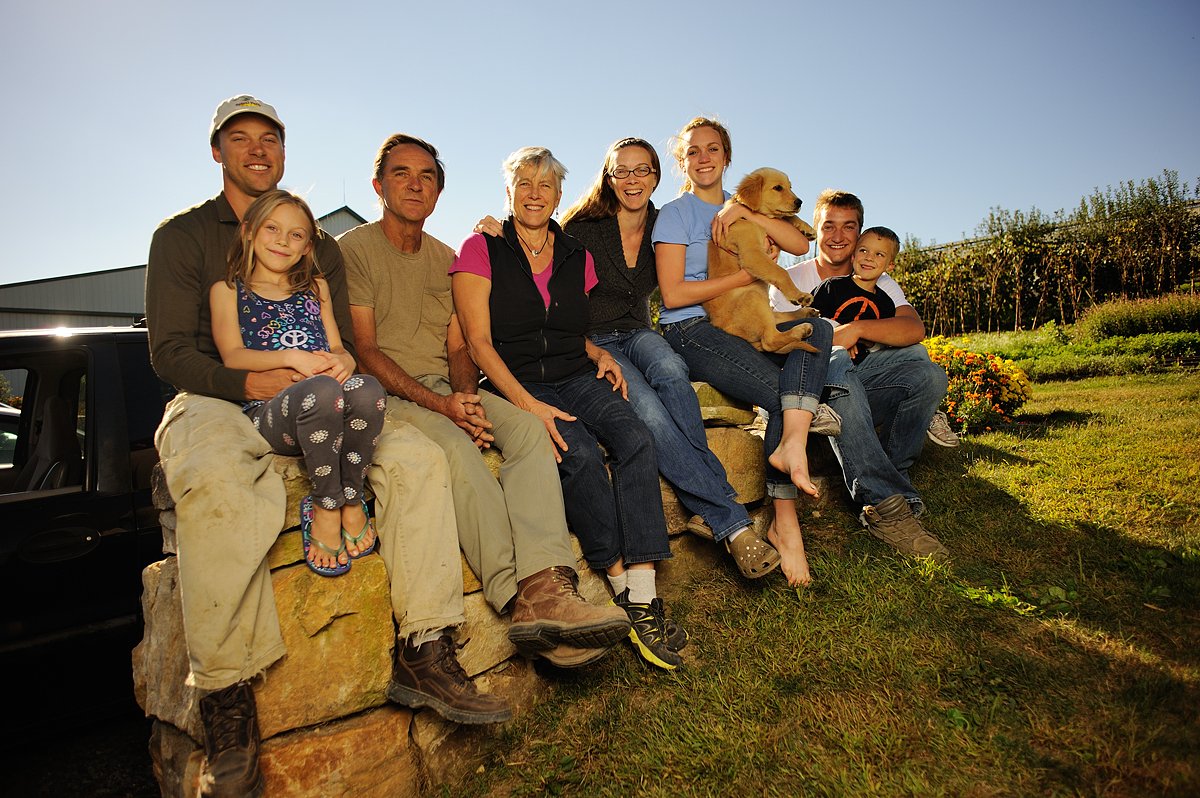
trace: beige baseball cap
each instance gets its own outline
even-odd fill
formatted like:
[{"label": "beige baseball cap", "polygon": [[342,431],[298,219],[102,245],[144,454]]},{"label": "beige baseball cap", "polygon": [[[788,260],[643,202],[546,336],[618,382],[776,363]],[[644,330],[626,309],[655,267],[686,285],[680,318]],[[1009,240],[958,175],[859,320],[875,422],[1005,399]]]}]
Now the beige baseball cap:
[{"label": "beige baseball cap", "polygon": [[232,97],[222,102],[215,111],[210,130],[210,143],[215,144],[216,135],[220,128],[234,116],[245,113],[252,113],[260,115],[269,119],[279,127],[282,142],[286,130],[274,107],[250,95],[244,94]]}]

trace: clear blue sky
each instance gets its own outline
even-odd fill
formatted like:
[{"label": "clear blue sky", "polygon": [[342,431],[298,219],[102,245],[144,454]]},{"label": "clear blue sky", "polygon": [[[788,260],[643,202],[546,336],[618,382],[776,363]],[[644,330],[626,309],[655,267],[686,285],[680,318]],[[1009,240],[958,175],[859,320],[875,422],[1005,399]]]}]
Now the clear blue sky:
[{"label": "clear blue sky", "polygon": [[[994,205],[1013,210],[1070,208],[1095,188],[1175,170],[1192,186],[1200,174],[1200,4],[1193,0],[1013,0],[1009,2],[714,2],[577,3],[545,2],[309,3],[46,0],[7,4],[0,44],[2,95],[0,214],[8,243],[0,260],[0,284],[145,263],[150,236],[160,219],[217,193],[221,181],[205,140],[212,111],[227,96],[248,91],[275,105],[287,126],[286,187],[304,194],[319,215],[347,204],[370,220],[378,215],[369,180],[374,151],[388,134],[401,130],[425,137],[442,150],[449,182],[427,229],[456,248],[478,217],[503,210],[501,160],[520,145],[545,144],[568,166],[564,208],[593,180],[609,142],[633,134],[652,141],[667,162],[667,140],[692,115],[718,115],[732,132],[733,158],[728,185],[753,168],[768,164],[788,171],[808,210],[821,188],[848,188],[864,198],[869,223],[885,224],[928,243],[969,236]],[[680,178],[669,169],[653,199],[660,205],[676,196]]]}]

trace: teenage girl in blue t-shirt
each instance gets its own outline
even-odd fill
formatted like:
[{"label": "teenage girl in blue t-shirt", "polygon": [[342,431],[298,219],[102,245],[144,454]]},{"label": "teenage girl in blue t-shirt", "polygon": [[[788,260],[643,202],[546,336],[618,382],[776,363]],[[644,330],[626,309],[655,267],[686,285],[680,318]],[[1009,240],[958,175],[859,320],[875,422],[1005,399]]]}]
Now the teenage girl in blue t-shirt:
[{"label": "teenage girl in blue t-shirt", "polygon": [[364,480],[382,428],[386,393],[375,377],[354,374],[355,361],[343,346],[333,314],[328,284],[320,275],[313,250],[313,239],[319,234],[312,212],[303,200],[285,191],[274,189],[257,198],[247,210],[229,257],[227,280],[214,284],[210,292],[213,337],[226,367],[258,372],[287,367],[307,376],[268,400],[247,403],[245,412],[276,453],[303,457],[313,485],[313,494],[302,500],[301,519],[307,566],[322,576],[340,576],[349,570],[352,560],[374,550],[375,533],[362,497]]},{"label": "teenage girl in blue t-shirt", "polygon": [[[778,550],[783,571],[792,585],[809,584],[811,578],[795,505],[799,490],[816,498],[817,489],[809,477],[806,450],[808,431],[822,394],[833,331],[826,321],[814,318],[810,343],[818,349],[817,354],[799,350],[784,356],[756,351],[748,342],[710,325],[701,303],[736,287],[748,285],[755,279],[744,271],[708,280],[707,253],[713,222],[727,197],[722,180],[730,161],[731,145],[727,130],[717,121],[699,117],[688,123],[676,138],[673,152],[685,179],[681,196],[661,208],[653,233],[658,279],[665,309],[659,319],[663,335],[687,363],[693,379],[706,381],[724,393],[763,408],[769,415],[765,444],[768,456],[767,493],[773,499],[775,519],[768,533],[769,542]],[[807,251],[807,239],[792,242],[797,255]]]}]

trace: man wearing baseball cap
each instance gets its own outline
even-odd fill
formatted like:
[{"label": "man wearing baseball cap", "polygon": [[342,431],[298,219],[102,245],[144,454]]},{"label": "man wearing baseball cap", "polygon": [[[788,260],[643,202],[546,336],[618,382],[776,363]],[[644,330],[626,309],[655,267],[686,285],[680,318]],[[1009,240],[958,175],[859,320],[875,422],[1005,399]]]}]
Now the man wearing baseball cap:
[{"label": "man wearing baseball cap", "polygon": [[[210,286],[225,278],[227,254],[245,211],[255,198],[279,185],[284,170],[284,125],[273,107],[247,94],[220,103],[209,131],[212,156],[222,169],[222,192],[215,197],[162,222],[152,238],[146,279],[146,303],[152,358],[157,373],[181,391],[167,408],[155,440],[176,508],[178,565],[191,682],[197,687],[206,754],[201,794],[211,796],[258,795],[262,790],[256,708],[250,680],[285,654],[266,558],[281,529],[293,525],[284,518],[286,500],[282,480],[271,467],[273,452],[242,411],[242,401],[268,398],[303,376],[287,368],[254,373],[224,367],[212,337],[208,297]],[[478,692],[458,663],[445,631],[463,623],[462,574],[447,462],[440,448],[410,425],[390,422],[382,432],[368,478],[375,494],[380,551],[388,571],[393,612],[399,627],[391,695],[402,696],[410,706],[426,706],[459,723],[490,723],[510,719],[512,710],[503,698]],[[315,253],[331,291],[337,324],[346,346],[353,347],[343,264],[337,242],[318,234]]]},{"label": "man wearing baseball cap", "polygon": [[210,145],[217,146],[217,133],[233,116],[244,113],[253,113],[263,117],[278,128],[281,144],[285,134],[284,126],[273,106],[267,104],[250,95],[239,95],[228,99],[220,104],[216,110],[210,129]]}]

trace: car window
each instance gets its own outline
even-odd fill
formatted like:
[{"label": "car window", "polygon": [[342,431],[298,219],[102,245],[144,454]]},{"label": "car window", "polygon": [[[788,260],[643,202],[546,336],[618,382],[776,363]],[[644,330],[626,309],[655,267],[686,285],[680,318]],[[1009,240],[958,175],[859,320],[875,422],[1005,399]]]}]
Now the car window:
[{"label": "car window", "polygon": [[[88,355],[80,348],[7,354],[0,362],[0,372],[5,382],[6,404],[18,410],[14,427],[8,426],[12,440],[6,436],[0,443],[6,449],[0,460],[8,465],[0,471],[0,495],[82,488],[86,474],[84,457],[87,426]],[[13,418],[11,411],[0,414]]]},{"label": "car window", "polygon": [[21,418],[21,397],[27,377],[27,371],[23,369],[5,369],[0,372],[0,469],[11,469],[14,462]]},{"label": "car window", "polygon": [[87,376],[85,371],[79,375],[78,389],[76,395],[75,426],[75,431],[80,451],[83,452],[87,451],[86,445],[87,423]]},{"label": "car window", "polygon": [[15,427],[10,429],[5,422],[0,421],[0,468],[11,468],[15,451],[17,436]]}]

